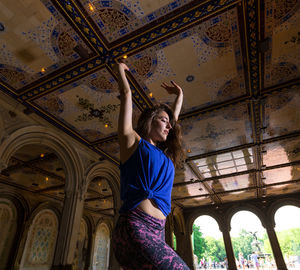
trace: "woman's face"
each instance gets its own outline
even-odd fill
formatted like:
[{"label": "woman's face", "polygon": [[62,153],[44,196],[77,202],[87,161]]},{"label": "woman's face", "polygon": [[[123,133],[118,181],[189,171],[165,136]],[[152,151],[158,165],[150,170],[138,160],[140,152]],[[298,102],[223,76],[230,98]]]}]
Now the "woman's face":
[{"label": "woman's face", "polygon": [[151,140],[151,142],[155,144],[158,142],[166,141],[168,135],[170,130],[172,127],[169,121],[170,121],[169,118],[168,114],[164,111],[160,111],[157,115],[154,116],[152,120],[151,127],[149,134],[149,140]]}]

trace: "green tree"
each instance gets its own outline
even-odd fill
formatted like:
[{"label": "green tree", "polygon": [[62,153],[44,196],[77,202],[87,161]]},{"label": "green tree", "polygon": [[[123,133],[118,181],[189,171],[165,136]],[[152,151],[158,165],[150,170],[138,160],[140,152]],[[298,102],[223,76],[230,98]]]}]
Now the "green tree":
[{"label": "green tree", "polygon": [[299,255],[300,253],[300,228],[291,228],[293,229],[286,230],[279,232],[276,233],[282,252],[284,256],[287,255],[287,256],[294,255]]},{"label": "green tree", "polygon": [[194,244],[193,242],[194,248],[194,254],[198,257],[199,261],[203,256],[206,249],[206,245],[205,240],[201,231],[200,232],[200,227],[194,224],[193,225],[193,238]]},{"label": "green tree", "polygon": [[212,237],[205,237],[206,247],[206,249],[204,255],[205,258],[210,258],[213,260],[211,261],[215,261],[219,262],[223,260],[226,256],[223,239],[220,239],[218,240]]},{"label": "green tree", "polygon": [[244,257],[247,258],[248,255],[252,253],[253,249],[251,243],[252,243],[254,239],[253,235],[252,235],[244,229],[242,229],[239,234],[238,237],[233,237],[231,238],[234,252],[235,257],[238,258],[239,251],[240,252],[242,252]]}]

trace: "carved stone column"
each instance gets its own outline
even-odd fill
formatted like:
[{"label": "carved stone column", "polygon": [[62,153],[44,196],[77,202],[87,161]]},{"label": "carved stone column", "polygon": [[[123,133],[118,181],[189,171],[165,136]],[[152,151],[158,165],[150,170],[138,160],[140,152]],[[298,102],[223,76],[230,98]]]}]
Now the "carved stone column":
[{"label": "carved stone column", "polygon": [[172,218],[172,216],[170,215],[168,215],[165,226],[165,240],[168,245],[174,249],[173,237],[172,232],[173,234]]},{"label": "carved stone column", "polygon": [[18,225],[17,229],[18,227],[19,232],[16,233],[20,235],[18,237],[19,239],[17,244],[14,248],[16,249],[16,254],[14,264],[14,268],[12,269],[19,269],[20,267],[21,261],[23,254],[27,238],[31,223],[30,224],[31,220],[27,217],[27,218],[24,222],[23,220],[23,224]]},{"label": "carved stone column", "polygon": [[185,262],[189,267],[190,269],[194,269],[193,260],[193,251],[191,237],[191,232],[187,231],[185,233],[181,232],[177,232],[175,228],[174,234],[175,232],[176,239],[176,243],[177,247],[176,251],[178,254]]},{"label": "carved stone column", "polygon": [[66,191],[65,198],[63,209],[58,235],[52,270],[63,270],[72,269],[72,265],[74,258],[74,254],[79,231],[80,231],[80,224],[83,210],[84,202],[83,195],[79,192]]},{"label": "carved stone column", "polygon": [[266,229],[269,239],[273,253],[274,258],[276,262],[277,268],[279,270],[287,270],[287,268],[283,257],[276,233],[274,229],[274,225],[269,223],[268,223],[266,227]]},{"label": "carved stone column", "polygon": [[236,270],[237,268],[234,255],[231,239],[230,234],[229,226],[228,226],[225,224],[224,223],[220,229],[222,231],[224,242],[227,258],[228,266],[227,270]]},{"label": "carved stone column", "polygon": [[[119,270],[121,269],[119,264],[115,257],[114,252],[112,246],[113,246],[111,241],[110,248],[109,265],[109,270]],[[119,217],[119,215],[115,208],[115,214],[113,222],[113,230],[114,230],[115,227]],[[112,239],[112,235],[113,233],[114,232],[112,231],[110,239]]]}]

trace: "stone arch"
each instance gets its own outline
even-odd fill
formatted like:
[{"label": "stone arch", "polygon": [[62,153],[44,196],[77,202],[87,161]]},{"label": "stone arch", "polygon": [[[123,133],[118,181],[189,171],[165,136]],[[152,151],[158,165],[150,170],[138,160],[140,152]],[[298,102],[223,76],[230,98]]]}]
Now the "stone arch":
[{"label": "stone arch", "polygon": [[[93,265],[93,269],[100,270],[104,270],[108,269],[109,265],[110,249],[110,243],[111,235],[112,231],[109,222],[105,221],[106,220],[101,220],[98,224],[96,228],[96,230],[94,242],[93,260],[92,265]],[[101,264],[98,263],[100,262]]]},{"label": "stone arch", "polygon": [[190,233],[192,233],[193,224],[197,218],[202,216],[205,215],[212,217],[217,223],[220,231],[223,231],[222,227],[223,223],[221,217],[218,216],[218,215],[211,211],[207,210],[202,210],[199,212],[200,211],[195,211],[188,219],[187,223],[187,227]]},{"label": "stone arch", "polygon": [[1,193],[0,198],[6,199],[10,201],[14,204],[17,209],[17,214],[20,218],[21,219],[21,223],[23,223],[25,219],[29,216],[30,208],[28,202],[22,195],[15,191],[7,191],[9,190],[2,191],[1,189]]},{"label": "stone arch", "polygon": [[286,199],[281,199],[277,200],[270,205],[267,212],[267,216],[270,223],[273,228],[274,228],[276,224],[275,221],[275,215],[278,209],[282,207],[283,206],[291,205],[300,208],[300,201],[299,199],[291,198],[284,198]]},{"label": "stone arch", "polygon": [[119,209],[121,205],[120,195],[120,177],[119,168],[115,165],[110,162],[106,161],[102,161],[93,164],[88,168],[87,169],[85,173],[86,178],[85,182],[86,184],[84,193],[86,192],[88,187],[90,183],[95,177],[99,177],[100,176],[106,179],[109,183],[112,190],[113,196],[114,205],[114,209],[117,210]]},{"label": "stone arch", "polygon": [[224,221],[227,223],[223,224],[228,228],[228,231],[231,231],[231,222],[233,215],[240,211],[248,211],[252,213],[257,216],[261,223],[264,229],[265,228],[266,228],[267,223],[265,214],[257,207],[253,205],[248,204],[244,205],[234,206],[228,209],[226,215],[224,215],[228,218]]},{"label": "stone arch", "polygon": [[26,242],[21,261],[20,265],[20,269],[27,269],[27,267],[38,266],[42,269],[50,269],[54,257],[55,247],[57,239],[59,224],[59,220],[56,212],[49,208],[45,208],[47,203],[41,205],[34,210],[31,218],[32,222],[26,238]]},{"label": "stone arch", "polygon": [[82,195],[83,183],[82,181],[83,177],[83,167],[82,163],[78,154],[72,146],[57,133],[51,129],[47,127],[39,126],[29,126],[20,129],[10,134],[10,135],[0,146],[0,160],[2,164],[1,169],[7,168],[9,160],[15,151],[26,145],[37,144],[42,144],[54,150],[55,152],[62,161],[65,167],[66,179],[70,179],[65,184],[65,189],[66,193],[70,192],[73,190],[80,190]]}]

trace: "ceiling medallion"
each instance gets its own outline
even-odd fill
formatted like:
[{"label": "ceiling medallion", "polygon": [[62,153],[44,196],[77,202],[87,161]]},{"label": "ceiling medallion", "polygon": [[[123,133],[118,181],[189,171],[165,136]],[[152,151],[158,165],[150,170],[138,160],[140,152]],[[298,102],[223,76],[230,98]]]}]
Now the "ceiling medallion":
[{"label": "ceiling medallion", "polygon": [[188,82],[192,82],[193,81],[195,77],[192,75],[188,75],[186,78],[187,83]]}]

